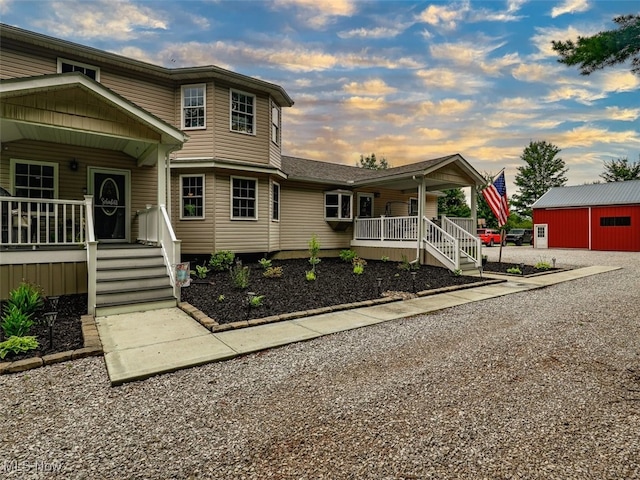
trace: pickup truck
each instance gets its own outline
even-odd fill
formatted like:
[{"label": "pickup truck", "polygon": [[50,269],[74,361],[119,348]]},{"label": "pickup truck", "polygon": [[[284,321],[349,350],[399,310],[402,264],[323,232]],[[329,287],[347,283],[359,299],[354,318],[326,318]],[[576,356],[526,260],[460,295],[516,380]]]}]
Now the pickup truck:
[{"label": "pickup truck", "polygon": [[496,244],[500,245],[501,237],[500,232],[496,231],[492,229],[477,229],[477,235],[480,239],[483,244],[490,247],[494,246]]}]

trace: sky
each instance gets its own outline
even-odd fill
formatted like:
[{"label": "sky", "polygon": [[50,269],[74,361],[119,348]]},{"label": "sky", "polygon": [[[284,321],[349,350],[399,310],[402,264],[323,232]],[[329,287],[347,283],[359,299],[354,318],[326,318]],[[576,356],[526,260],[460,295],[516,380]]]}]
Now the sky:
[{"label": "sky", "polygon": [[458,152],[480,172],[495,175],[504,167],[509,197],[517,192],[513,183],[525,147],[532,141],[546,141],[558,146],[568,169],[568,186],[599,181],[604,162],[623,157],[636,162],[640,154],[640,76],[632,74],[628,63],[582,77],[577,68],[559,64],[550,41],[573,39],[616,28],[611,19],[619,15],[640,12],[639,0],[526,0],[425,2],[398,0],[377,1],[345,0],[198,1],[70,0],[0,0],[1,22],[167,67],[214,65],[282,85],[296,104],[282,112],[283,154],[356,166],[360,157],[374,153],[395,167]]}]

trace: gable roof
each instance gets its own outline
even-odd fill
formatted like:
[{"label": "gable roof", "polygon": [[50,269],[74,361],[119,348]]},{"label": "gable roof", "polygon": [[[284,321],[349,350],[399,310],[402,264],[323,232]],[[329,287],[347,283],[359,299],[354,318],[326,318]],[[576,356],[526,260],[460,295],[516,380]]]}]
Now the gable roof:
[{"label": "gable roof", "polygon": [[455,154],[397,167],[392,167],[385,170],[372,170],[359,167],[288,156],[282,156],[282,171],[291,179],[316,183],[327,183],[352,187],[371,185],[412,178],[414,176],[423,176],[454,162],[480,185],[484,183],[482,176],[459,154]]},{"label": "gable roof", "polygon": [[220,80],[250,89],[254,89],[268,93],[282,106],[291,107],[295,103],[281,86],[266,81],[227,70],[213,65],[207,66],[176,68],[168,68],[79,44],[0,23],[0,33],[3,38],[11,39],[57,52],[64,57],[71,55],[81,55],[84,62],[98,62],[138,72],[146,76],[150,75],[166,81],[185,82],[195,82],[207,79]]},{"label": "gable roof", "polygon": [[532,208],[584,207],[591,206],[609,205],[640,204],[640,180],[631,180],[633,181],[614,182],[599,184],[593,184],[574,186],[554,187],[549,190],[532,205]]}]

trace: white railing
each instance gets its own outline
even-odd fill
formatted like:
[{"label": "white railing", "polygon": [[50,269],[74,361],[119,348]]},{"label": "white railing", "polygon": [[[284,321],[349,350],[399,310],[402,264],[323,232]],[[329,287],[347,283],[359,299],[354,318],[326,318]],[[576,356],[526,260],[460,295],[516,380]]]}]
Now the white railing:
[{"label": "white railing", "polygon": [[418,237],[418,220],[417,216],[387,217],[382,216],[378,218],[358,218],[355,220],[354,235],[354,240],[367,240],[396,241],[411,240],[416,241]]},{"label": "white railing", "polygon": [[424,235],[423,242],[427,245],[428,251],[451,269],[456,270],[460,268],[460,249],[457,239],[445,231],[426,217],[423,217],[424,229]]},{"label": "white railing", "polygon": [[93,213],[93,197],[90,195],[85,195],[85,201],[86,215],[85,230],[87,257],[87,298],[88,314],[94,315],[95,311],[97,295],[97,248],[98,242],[95,237]]},{"label": "white railing", "polygon": [[[461,223],[455,222],[452,219],[442,216],[442,227],[448,234],[457,239],[461,253],[474,261],[477,267],[481,262],[481,242],[478,237],[461,226]],[[474,220],[469,219],[472,225]],[[465,220],[463,219],[454,219],[457,220]]]},{"label": "white railing", "polygon": [[167,211],[164,205],[160,205],[158,212],[159,229],[158,230],[160,243],[162,247],[163,254],[169,274],[175,297],[180,300],[180,288],[177,284],[176,279],[176,272],[175,265],[180,261],[181,255],[181,241],[177,239],[174,231]]},{"label": "white railing", "polygon": [[157,244],[159,240],[158,217],[159,216],[158,211],[159,211],[157,206],[147,205],[145,210],[139,210],[135,213],[138,219],[138,232],[137,241],[146,244]]},{"label": "white railing", "polygon": [[[456,225],[464,230],[469,233],[473,235],[476,231],[473,218],[463,217],[447,217],[442,214],[442,227],[450,234],[454,236],[455,230],[447,230],[448,226],[449,225],[452,224]],[[449,221],[445,222],[445,219]],[[444,224],[447,223],[448,225]]]},{"label": "white railing", "polygon": [[40,199],[0,196],[0,244],[4,246],[76,245],[84,245],[86,238],[86,231],[85,227],[87,211],[85,201]]}]

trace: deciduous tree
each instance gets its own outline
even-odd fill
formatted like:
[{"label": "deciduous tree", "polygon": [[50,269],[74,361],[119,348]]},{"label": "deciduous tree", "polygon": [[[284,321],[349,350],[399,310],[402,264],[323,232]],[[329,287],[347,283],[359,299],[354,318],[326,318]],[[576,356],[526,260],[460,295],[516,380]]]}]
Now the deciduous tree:
[{"label": "deciduous tree", "polygon": [[384,170],[390,167],[386,159],[383,156],[379,161],[376,157],[375,153],[373,153],[369,156],[365,157],[362,155],[360,155],[359,166],[366,169],[377,170]]},{"label": "deciduous tree", "polygon": [[560,151],[558,147],[545,141],[532,141],[524,150],[520,158],[527,164],[517,168],[518,172],[515,178],[515,184],[519,189],[519,193],[512,196],[512,204],[520,216],[532,217],[532,204],[551,188],[565,185],[567,181],[565,174],[568,170],[563,160],[557,156]]},{"label": "deciduous tree", "polygon": [[451,217],[469,217],[471,213],[470,207],[466,204],[466,198],[464,192],[461,188],[456,188],[454,189],[444,190],[445,196],[438,198],[438,212],[439,214]]}]

